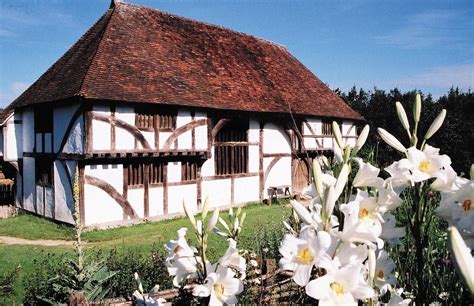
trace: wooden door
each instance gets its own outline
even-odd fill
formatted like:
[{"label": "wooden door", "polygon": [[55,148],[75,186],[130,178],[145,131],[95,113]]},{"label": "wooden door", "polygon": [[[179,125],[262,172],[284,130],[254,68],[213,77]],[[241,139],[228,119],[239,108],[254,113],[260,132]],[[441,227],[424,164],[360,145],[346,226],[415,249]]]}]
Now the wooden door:
[{"label": "wooden door", "polygon": [[292,187],[293,193],[301,193],[303,189],[309,185],[309,168],[304,158],[294,158],[293,161]]}]

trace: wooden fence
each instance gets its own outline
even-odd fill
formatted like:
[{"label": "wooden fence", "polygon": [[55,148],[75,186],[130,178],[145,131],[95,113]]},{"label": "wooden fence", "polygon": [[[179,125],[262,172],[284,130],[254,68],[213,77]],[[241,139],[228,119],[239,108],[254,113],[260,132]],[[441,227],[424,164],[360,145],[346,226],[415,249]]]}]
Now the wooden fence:
[{"label": "wooden fence", "polygon": [[0,205],[14,205],[15,193],[14,181],[9,179],[1,179],[0,182]]}]

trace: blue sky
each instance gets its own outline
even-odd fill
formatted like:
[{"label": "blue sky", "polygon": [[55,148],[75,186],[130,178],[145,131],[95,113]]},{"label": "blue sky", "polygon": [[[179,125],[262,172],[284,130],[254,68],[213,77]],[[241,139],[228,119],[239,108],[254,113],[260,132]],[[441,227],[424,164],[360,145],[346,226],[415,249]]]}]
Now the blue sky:
[{"label": "blue sky", "polygon": [[[474,88],[474,2],[469,0],[463,1],[379,1],[365,0],[351,1],[335,0],[331,1],[265,0],[222,0],[208,1],[186,0],[128,0],[128,2],[152,7],[179,15],[220,25],[257,36],[283,45],[324,82],[332,88],[350,89],[354,85],[367,89],[378,88],[388,90],[396,86],[403,90],[421,89],[425,93],[431,92],[435,97],[446,93],[451,86],[458,86],[466,91]],[[0,0],[0,107],[7,105],[45,71],[97,20],[110,5],[110,0]]]}]

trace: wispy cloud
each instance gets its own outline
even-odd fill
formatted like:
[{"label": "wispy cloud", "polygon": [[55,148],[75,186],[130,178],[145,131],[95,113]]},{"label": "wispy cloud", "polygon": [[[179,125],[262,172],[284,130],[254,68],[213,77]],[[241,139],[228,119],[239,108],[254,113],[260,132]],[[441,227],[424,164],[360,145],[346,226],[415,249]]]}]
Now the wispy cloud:
[{"label": "wispy cloud", "polygon": [[398,29],[396,29],[387,34],[374,37],[377,43],[384,44],[388,44],[397,46],[407,49],[418,49],[436,46],[443,44],[450,44],[454,46],[471,46],[472,40],[466,33],[472,33],[472,28],[473,24],[472,17],[469,12],[450,10],[432,10],[408,16]]},{"label": "wispy cloud", "polygon": [[427,71],[404,78],[401,79],[395,82],[395,85],[405,87],[410,86],[411,88],[420,87],[434,87],[448,89],[452,86],[459,87],[463,89],[471,89],[474,84],[474,63],[470,63],[466,64],[454,65],[435,67]]},{"label": "wispy cloud", "polygon": [[18,81],[17,81],[10,83],[5,90],[1,90],[0,93],[0,107],[4,108],[6,106],[19,96],[22,93],[30,86],[30,83]]}]

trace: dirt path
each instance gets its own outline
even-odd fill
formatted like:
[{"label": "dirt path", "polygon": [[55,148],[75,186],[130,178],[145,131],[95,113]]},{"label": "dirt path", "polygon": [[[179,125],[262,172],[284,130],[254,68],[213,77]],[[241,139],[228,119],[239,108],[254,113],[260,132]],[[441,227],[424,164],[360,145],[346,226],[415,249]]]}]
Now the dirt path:
[{"label": "dirt path", "polygon": [[32,240],[20,238],[4,236],[0,236],[0,244],[15,245],[27,245],[48,246],[72,246],[74,243],[74,241],[58,240]]}]

